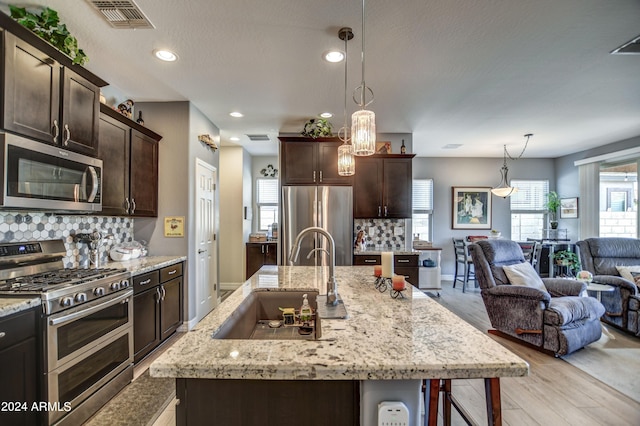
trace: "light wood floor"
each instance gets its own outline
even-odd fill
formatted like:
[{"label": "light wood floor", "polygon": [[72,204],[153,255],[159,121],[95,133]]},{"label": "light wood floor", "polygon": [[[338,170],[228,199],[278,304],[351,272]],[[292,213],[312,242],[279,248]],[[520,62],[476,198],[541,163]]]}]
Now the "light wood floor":
[{"label": "light wood floor", "polygon": [[[521,378],[502,378],[501,384],[503,425],[515,426],[542,425],[560,426],[565,425],[587,426],[591,425],[614,426],[640,425],[640,404],[564,361],[544,354],[514,342],[492,335],[488,335],[530,363],[530,376]],[[466,293],[462,293],[459,283],[454,290],[451,282],[444,282],[440,298],[434,299],[474,326],[485,332],[491,327],[478,289],[468,288]],[[453,380],[453,393],[477,424],[486,424],[486,415],[483,380]],[[153,426],[175,425],[175,399],[156,421]],[[466,424],[454,409],[451,422],[454,426]],[[154,358],[143,361],[147,366],[138,365],[135,369],[143,371]],[[640,372],[629,372],[640,379]]]}]

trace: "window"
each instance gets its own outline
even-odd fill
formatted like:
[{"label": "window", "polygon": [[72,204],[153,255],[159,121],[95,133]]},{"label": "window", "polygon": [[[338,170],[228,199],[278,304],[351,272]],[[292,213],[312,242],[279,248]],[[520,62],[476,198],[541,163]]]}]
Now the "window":
[{"label": "window", "polygon": [[546,211],[545,207],[546,195],[549,191],[549,184],[548,180],[514,180],[510,181],[512,186],[518,188],[518,191],[510,197],[511,223],[511,239],[517,241],[525,241],[529,238],[536,239],[542,239],[544,226],[546,217]]},{"label": "window", "polygon": [[270,225],[274,223],[278,222],[278,214],[279,210],[278,205],[278,178],[258,178],[256,181],[256,201],[258,213],[258,231],[268,231]]},{"label": "window", "polygon": [[620,162],[601,164],[599,178],[600,182],[599,237],[626,237],[637,238],[638,232],[637,226],[638,220],[638,178],[637,174],[638,164],[637,160]]},{"label": "window", "polygon": [[432,241],[432,227],[433,205],[433,179],[417,179],[413,181],[413,190],[412,195],[413,199],[412,216],[412,229],[413,235],[419,234],[419,239],[428,241]]}]

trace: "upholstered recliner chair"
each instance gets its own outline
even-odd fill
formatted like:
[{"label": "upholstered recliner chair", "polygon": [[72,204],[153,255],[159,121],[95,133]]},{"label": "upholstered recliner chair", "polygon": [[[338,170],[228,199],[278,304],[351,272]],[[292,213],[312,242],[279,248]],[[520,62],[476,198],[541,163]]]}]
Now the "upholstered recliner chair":
[{"label": "upholstered recliner chair", "polygon": [[601,293],[601,300],[606,310],[603,321],[640,336],[639,314],[640,308],[640,298],[637,284],[633,281],[622,277],[618,268],[635,266],[640,270],[640,240],[632,238],[589,238],[577,243],[582,269],[592,273],[594,282],[610,285],[614,287],[614,291]]},{"label": "upholstered recliner chair", "polygon": [[496,329],[489,332],[521,340],[541,350],[550,352],[557,356],[569,354],[601,338],[602,329],[599,319],[604,313],[604,307],[595,298],[580,296],[586,293],[586,284],[579,281],[559,278],[539,278],[531,264],[525,261],[522,250],[516,241],[504,240],[487,240],[478,242],[470,246],[471,253],[481,293],[491,324]]}]

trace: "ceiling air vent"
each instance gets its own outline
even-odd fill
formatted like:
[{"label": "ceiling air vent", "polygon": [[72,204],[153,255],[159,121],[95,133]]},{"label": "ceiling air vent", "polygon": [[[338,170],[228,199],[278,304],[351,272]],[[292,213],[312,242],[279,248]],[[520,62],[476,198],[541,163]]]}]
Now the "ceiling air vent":
[{"label": "ceiling air vent", "polygon": [[246,136],[252,141],[269,141],[270,139],[268,135],[264,134],[247,134]]},{"label": "ceiling air vent", "polygon": [[462,144],[447,144],[442,147],[442,149],[456,149],[462,146]]},{"label": "ceiling air vent", "polygon": [[633,55],[640,55],[640,35],[634,39],[626,43],[612,51],[611,54],[620,55],[628,54]]},{"label": "ceiling air vent", "polygon": [[100,12],[108,23],[113,27],[117,29],[151,29],[156,28],[149,20],[134,1],[130,0],[87,0],[92,6]]}]

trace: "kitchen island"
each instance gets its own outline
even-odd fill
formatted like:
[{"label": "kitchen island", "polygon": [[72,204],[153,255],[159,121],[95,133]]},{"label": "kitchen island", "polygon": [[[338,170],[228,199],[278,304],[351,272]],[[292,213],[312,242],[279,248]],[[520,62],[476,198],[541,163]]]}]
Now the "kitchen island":
[{"label": "kitchen island", "polygon": [[[248,402],[236,401],[228,411],[242,414],[255,409],[257,400],[269,400],[269,404],[259,404],[266,410],[276,405],[278,395],[292,407],[304,406],[303,399],[315,400],[310,403],[338,412],[340,420],[348,419],[346,411],[352,410],[356,420],[360,409],[360,384],[369,381],[427,381],[427,403],[431,421],[435,421],[435,411],[440,380],[482,378],[486,382],[489,423],[500,424],[499,378],[528,375],[528,364],[520,358],[434,301],[417,289],[408,286],[403,298],[394,299],[374,288],[373,268],[369,266],[336,267],[338,290],[350,316],[343,320],[322,319],[320,340],[228,340],[211,338],[252,291],[300,289],[325,291],[328,268],[304,267],[264,266],[194,328],[155,361],[150,368],[151,377],[176,377],[178,394],[177,419],[179,425],[190,416],[189,424],[197,424],[193,419],[194,411],[211,409],[209,419],[218,418],[213,403],[225,395],[246,395]],[[274,413],[252,413],[259,419]],[[188,388],[188,400],[198,400],[196,405],[184,400]],[[250,401],[252,392],[264,397]],[[341,424],[355,424],[352,418]],[[241,422],[248,417],[236,417]],[[305,420],[297,417],[296,424]]]}]

